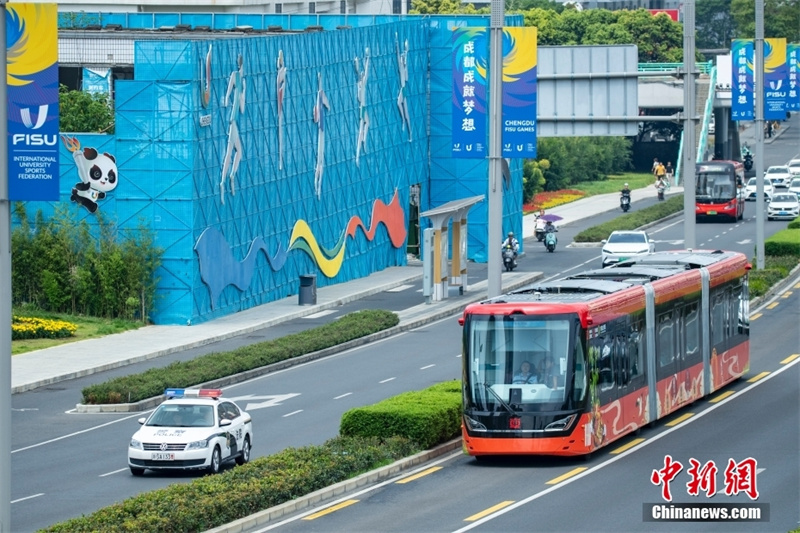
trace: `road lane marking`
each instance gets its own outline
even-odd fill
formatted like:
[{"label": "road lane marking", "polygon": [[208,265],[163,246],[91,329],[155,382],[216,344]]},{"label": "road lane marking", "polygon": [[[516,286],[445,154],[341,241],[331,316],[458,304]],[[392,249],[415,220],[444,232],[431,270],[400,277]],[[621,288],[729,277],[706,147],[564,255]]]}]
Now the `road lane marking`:
[{"label": "road lane marking", "polygon": [[767,304],[767,309],[773,309],[779,305],[779,302],[774,302],[768,305]]},{"label": "road lane marking", "polygon": [[311,314],[303,317],[301,318],[308,319],[312,319],[319,318],[338,312],[335,310],[323,310],[316,313]]},{"label": "road lane marking", "polygon": [[630,442],[610,452],[611,455],[618,454],[623,452],[641,443],[646,439],[643,438],[636,438]]},{"label": "road lane marking", "polygon": [[13,500],[10,502],[11,504],[31,499],[42,496],[45,494],[43,493],[39,493],[34,495],[33,495],[17,499],[18,500]]},{"label": "road lane marking", "polygon": [[427,365],[420,368],[420,370],[423,370],[431,368],[437,366],[434,364],[429,364],[431,365]]},{"label": "road lane marking", "polygon": [[398,484],[404,484],[413,481],[442,469],[443,467],[439,466],[435,466],[423,471],[413,475],[407,477],[396,482]]},{"label": "road lane marking", "polygon": [[760,380],[770,374],[770,372],[766,372],[766,371],[760,373],[753,377],[747,380],[750,383],[755,383],[755,382]]},{"label": "road lane marking", "polygon": [[128,470],[128,468],[124,468],[103,474],[101,474],[97,477],[104,477],[122,472]]},{"label": "road lane marking", "polygon": [[762,315],[762,313],[757,313],[753,315],[752,315],[750,319],[752,321],[753,321],[761,317]]},{"label": "road lane marking", "polygon": [[792,291],[787,291],[780,296],[783,298],[788,298],[793,294]]},{"label": "road lane marking", "polygon": [[721,394],[710,400],[709,399],[709,403],[716,403],[734,394],[736,392],[734,391],[730,390]]},{"label": "road lane marking", "polygon": [[576,475],[586,470],[589,467],[579,467],[570,471],[545,483],[549,485],[554,485],[559,483]]},{"label": "road lane marking", "polygon": [[781,361],[779,362],[782,364],[787,364],[796,359],[799,357],[800,357],[800,354],[793,354]]},{"label": "road lane marking", "polygon": [[470,522],[481,519],[486,516],[496,512],[514,503],[514,501],[503,501],[494,506],[487,509],[481,512],[475,514],[465,519],[464,521]]},{"label": "road lane marking", "polygon": [[396,379],[397,378],[393,377],[391,378],[386,379],[378,382],[381,384],[386,383],[392,381]]},{"label": "road lane marking", "polygon": [[405,284],[391,289],[387,289],[387,290],[383,292],[401,292],[403,291],[414,287],[414,285],[409,284]]},{"label": "road lane marking", "polygon": [[303,410],[299,410],[284,414],[286,415],[282,415],[282,417],[286,418],[294,415],[303,412]]},{"label": "road lane marking", "polygon": [[665,426],[669,427],[673,427],[694,416],[695,413],[685,413],[677,418],[665,424]]},{"label": "road lane marking", "polygon": [[301,520],[313,520],[331,513],[342,509],[350,506],[354,504],[359,502],[359,500],[347,500],[343,502],[335,505],[334,505],[323,510],[305,517]]},{"label": "road lane marking", "polygon": [[352,392],[349,392],[335,397],[333,398],[336,400],[346,397],[353,394]]}]

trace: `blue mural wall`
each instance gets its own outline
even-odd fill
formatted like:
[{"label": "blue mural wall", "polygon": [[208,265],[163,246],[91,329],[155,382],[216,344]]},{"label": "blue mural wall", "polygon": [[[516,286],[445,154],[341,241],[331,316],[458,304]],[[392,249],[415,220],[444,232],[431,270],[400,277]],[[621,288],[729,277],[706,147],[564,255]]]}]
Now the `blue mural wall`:
[{"label": "blue mural wall", "polygon": [[[143,221],[155,230],[156,244],[165,250],[159,275],[157,307],[151,318],[157,324],[198,323],[298,293],[300,275],[316,274],[318,287],[338,283],[406,262],[405,246],[410,184],[422,183],[422,210],[453,200],[487,193],[488,162],[450,159],[450,31],[457,25],[488,26],[490,17],[350,17],[345,21],[333,16],[323,25],[346,21],[354,27],[332,31],[245,37],[241,39],[140,41],[135,44],[135,79],[116,81],[116,130],[114,135],[63,134],[61,150],[61,203],[69,203],[79,219],[95,225],[99,215],[125,229],[136,229]],[[117,184],[96,201],[96,212],[70,199],[81,174],[97,166],[116,172]],[[511,161],[512,182],[504,193],[504,228],[521,233],[522,161]],[[488,220],[485,201],[469,211],[469,258],[485,262]],[[249,20],[233,14],[229,23],[276,24],[275,20],[258,14]],[[54,203],[30,202],[29,210],[53,214]],[[315,14],[305,23],[321,23],[324,17]],[[522,25],[522,17],[509,17],[510,25]],[[407,78],[401,75],[400,66],[407,63]],[[406,111],[397,103],[402,93]],[[298,24],[296,16],[284,24]]]}]

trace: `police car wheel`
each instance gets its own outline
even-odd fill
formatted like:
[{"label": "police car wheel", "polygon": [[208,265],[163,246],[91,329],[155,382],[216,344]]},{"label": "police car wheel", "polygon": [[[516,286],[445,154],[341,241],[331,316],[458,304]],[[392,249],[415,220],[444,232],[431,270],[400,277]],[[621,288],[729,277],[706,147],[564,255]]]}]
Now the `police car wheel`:
[{"label": "police car wheel", "polygon": [[241,453],[236,459],[236,464],[240,466],[250,461],[251,446],[250,443],[249,436],[246,436],[242,447]]},{"label": "police car wheel", "polygon": [[221,453],[219,447],[215,446],[214,450],[213,450],[210,463],[207,469],[209,473],[213,474],[217,474],[220,470],[221,464]]}]

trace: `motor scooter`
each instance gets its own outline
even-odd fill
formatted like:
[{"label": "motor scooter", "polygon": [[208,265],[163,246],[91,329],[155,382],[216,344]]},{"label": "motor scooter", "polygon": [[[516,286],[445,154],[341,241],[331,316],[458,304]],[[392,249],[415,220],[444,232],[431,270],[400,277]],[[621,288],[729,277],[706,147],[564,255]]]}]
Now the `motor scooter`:
[{"label": "motor scooter", "polygon": [[627,212],[630,208],[630,200],[631,202],[630,192],[625,192],[624,190],[621,194],[620,201],[620,206],[623,211],[623,212]]},{"label": "motor scooter", "polygon": [[666,198],[664,197],[665,187],[662,185],[657,187],[657,196],[659,201],[662,201]]},{"label": "motor scooter", "polygon": [[534,233],[535,236],[539,242],[543,241],[545,236],[545,221],[538,217],[537,216],[536,223]]},{"label": "motor scooter", "polygon": [[544,240],[544,244],[548,252],[554,252],[557,243],[557,239],[555,233],[558,229],[554,229],[553,231],[546,232]]},{"label": "motor scooter", "polygon": [[505,245],[502,250],[502,256],[504,267],[507,271],[511,271],[517,266],[516,261],[516,255],[513,249],[510,245]]}]

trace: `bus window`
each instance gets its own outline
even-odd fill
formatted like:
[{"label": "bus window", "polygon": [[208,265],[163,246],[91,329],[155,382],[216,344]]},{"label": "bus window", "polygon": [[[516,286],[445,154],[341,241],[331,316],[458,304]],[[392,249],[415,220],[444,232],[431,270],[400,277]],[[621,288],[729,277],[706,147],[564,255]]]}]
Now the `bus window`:
[{"label": "bus window", "polygon": [[615,354],[613,338],[610,336],[605,339],[601,348],[598,364],[599,376],[599,386],[601,391],[608,390],[614,386],[614,370],[613,363]]},{"label": "bus window", "polygon": [[638,321],[632,325],[632,330],[629,335],[628,342],[629,369],[630,373],[630,379],[633,379],[642,374],[643,364],[643,344],[644,342],[643,333],[641,333],[641,321]]},{"label": "bus window", "polygon": [[669,365],[673,362],[675,353],[674,344],[674,330],[673,326],[672,313],[668,312],[658,316],[658,327],[657,334],[658,338],[657,346],[658,358],[660,367],[664,367]]},{"label": "bus window", "polygon": [[685,340],[685,356],[688,357],[694,355],[699,351],[700,337],[700,327],[699,322],[698,303],[688,305],[684,308],[685,318],[686,337]]},{"label": "bus window", "polygon": [[582,340],[580,334],[576,333],[574,344],[575,344],[573,353],[574,357],[575,372],[573,392],[573,400],[576,402],[580,402],[584,399],[587,388],[586,362]]}]

